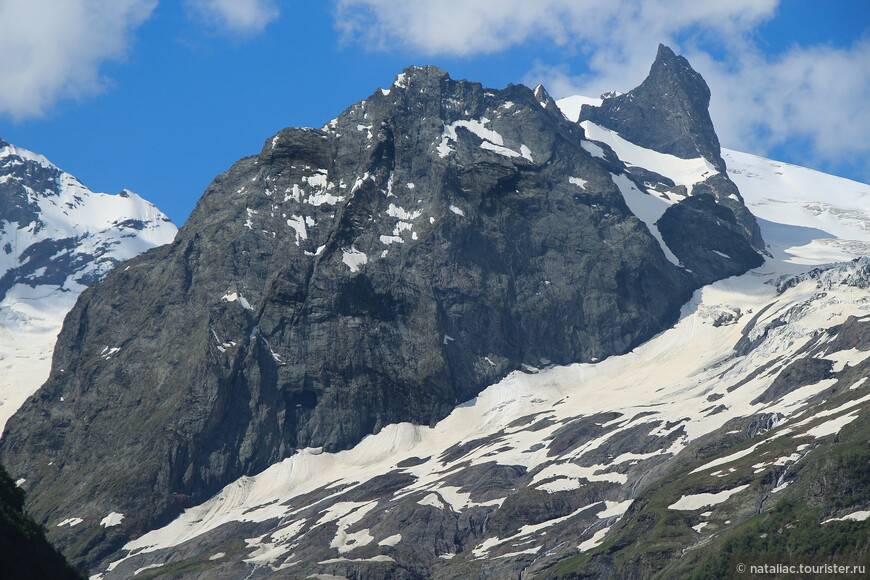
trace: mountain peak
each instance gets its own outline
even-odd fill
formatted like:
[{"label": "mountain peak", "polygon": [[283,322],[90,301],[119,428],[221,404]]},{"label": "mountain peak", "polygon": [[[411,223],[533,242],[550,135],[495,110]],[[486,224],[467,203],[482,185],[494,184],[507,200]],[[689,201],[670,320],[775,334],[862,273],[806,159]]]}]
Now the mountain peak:
[{"label": "mountain peak", "polygon": [[426,83],[433,81],[440,81],[444,79],[449,79],[449,74],[444,70],[436,66],[429,65],[423,66],[410,66],[403,69],[403,72],[398,75],[392,85],[401,88],[408,88],[411,84]]},{"label": "mountain peak", "polygon": [[659,43],[656,58],[653,64],[663,61],[677,61],[681,60],[687,63],[686,59],[677,55],[672,49],[663,43]]},{"label": "mountain peak", "polygon": [[710,91],[706,83],[700,74],[693,69],[687,59],[674,53],[671,49],[664,44],[660,44],[654,61],[650,68],[650,72],[647,78],[638,89],[644,87],[651,91],[658,89],[661,97],[674,96],[669,92],[661,92],[661,89],[677,87],[693,99],[693,104],[706,111],[709,105]]},{"label": "mountain peak", "polygon": [[580,121],[589,120],[601,126],[617,131],[621,136],[638,145],[685,159],[703,157],[709,161],[720,171],[724,171],[725,165],[720,153],[720,146],[709,113],[710,90],[701,75],[692,68],[687,59],[674,53],[669,47],[660,44],[648,76],[639,86],[625,94],[605,99],[600,107],[584,106],[581,112]]},{"label": "mountain peak", "polygon": [[534,96],[544,109],[554,111],[559,111],[558,106],[553,98],[541,84],[538,84],[533,91]]}]

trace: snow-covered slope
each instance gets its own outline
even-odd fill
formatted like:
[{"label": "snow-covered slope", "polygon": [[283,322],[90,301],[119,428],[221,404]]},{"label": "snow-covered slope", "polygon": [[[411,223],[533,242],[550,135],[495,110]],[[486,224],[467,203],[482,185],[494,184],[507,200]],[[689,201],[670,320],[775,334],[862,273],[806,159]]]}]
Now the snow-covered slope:
[{"label": "snow-covered slope", "polygon": [[[729,176],[739,187],[746,204],[758,219],[766,241],[778,255],[792,262],[806,265],[845,260],[870,254],[870,185],[826,174],[806,168],[724,148],[722,154],[727,164]],[[799,227],[783,229],[782,225]]]},{"label": "snow-covered slope", "polygon": [[[431,427],[409,424],[390,425],[348,451],[332,454],[308,448],[252,477],[241,478],[204,503],[189,509],[174,521],[127,544],[118,558],[96,577],[119,578],[178,562],[194,562],[215,577],[330,574],[348,578],[374,567],[401,569],[410,578],[469,574],[495,578],[520,573],[553,558],[596,548],[644,488],[670,470],[698,461],[694,472],[708,474],[704,492],[676,497],[668,509],[693,514],[696,535],[740,523],[728,510],[742,495],[760,487],[773,498],[790,484],[789,469],[811,452],[816,441],[836,435],[870,406],[870,379],[853,377],[870,353],[847,337],[870,318],[870,264],[867,260],[812,270],[833,258],[858,257],[870,242],[870,186],[732,151],[724,151],[728,171],[750,208],[758,213],[771,257],[760,269],[701,288],[683,308],[678,324],[627,354],[595,363],[515,372]],[[611,148],[625,162],[690,186],[715,171],[704,159],[686,160],[637,147],[612,132],[586,123],[587,137]],[[731,483],[732,463],[756,450],[761,456],[748,483]],[[715,460],[705,460],[726,446],[755,440],[749,448]],[[849,402],[814,415],[812,409],[834,395],[849,397]],[[667,194],[635,191],[630,195],[668,205]],[[781,424],[775,452],[761,435]],[[72,513],[58,515],[57,526],[78,516]],[[231,542],[244,537],[244,548]]]},{"label": "snow-covered slope", "polygon": [[573,122],[577,122],[583,105],[600,106],[604,98],[594,98],[581,95],[572,95],[558,100],[557,105],[567,119]]},{"label": "snow-covered slope", "polygon": [[103,276],[116,264],[173,239],[177,229],[162,212],[139,196],[126,190],[117,195],[92,192],[71,175],[60,170],[42,156],[0,141],[0,432],[7,420],[44,381],[48,375],[54,343],[65,316],[83,289]]}]

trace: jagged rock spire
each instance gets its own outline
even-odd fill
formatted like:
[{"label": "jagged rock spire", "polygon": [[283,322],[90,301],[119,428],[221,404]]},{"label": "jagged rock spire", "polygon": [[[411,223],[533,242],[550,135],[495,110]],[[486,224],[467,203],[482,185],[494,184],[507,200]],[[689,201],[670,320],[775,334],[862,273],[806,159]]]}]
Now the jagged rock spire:
[{"label": "jagged rock spire", "polygon": [[616,131],[624,138],[639,145],[683,158],[705,157],[720,171],[724,171],[725,165],[720,153],[720,146],[709,113],[710,90],[703,78],[695,71],[684,57],[677,55],[668,47],[660,43],[656,58],[647,77],[639,86],[625,94],[605,99],[600,107],[583,106],[579,121],[587,120]]}]

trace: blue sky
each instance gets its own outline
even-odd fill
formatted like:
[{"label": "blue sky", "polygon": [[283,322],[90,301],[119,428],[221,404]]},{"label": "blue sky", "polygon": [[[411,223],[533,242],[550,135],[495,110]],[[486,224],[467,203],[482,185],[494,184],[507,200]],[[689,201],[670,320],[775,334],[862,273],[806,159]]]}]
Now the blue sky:
[{"label": "blue sky", "polygon": [[407,65],[437,64],[456,78],[468,78],[499,89],[510,83],[544,84],[556,98],[578,93],[594,96],[611,89],[626,91],[643,81],[660,41],[680,52],[705,76],[713,93],[711,111],[723,146],[812,167],[868,183],[870,176],[870,5],[867,0],[733,0],[729,2],[691,0],[537,0],[331,0],[0,0],[0,138],[44,155],[92,189],[114,193],[126,187],[154,202],[180,226],[210,181],[239,158],[259,151],[265,140],[285,126],[321,126],[350,105],[389,83]]}]

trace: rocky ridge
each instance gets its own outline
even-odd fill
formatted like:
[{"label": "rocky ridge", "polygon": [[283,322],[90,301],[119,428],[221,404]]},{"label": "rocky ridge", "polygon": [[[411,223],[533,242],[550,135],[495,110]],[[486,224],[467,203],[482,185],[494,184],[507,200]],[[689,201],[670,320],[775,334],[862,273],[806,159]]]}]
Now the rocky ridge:
[{"label": "rocky ridge", "polygon": [[[628,351],[674,322],[693,289],[712,279],[741,273],[763,261],[752,247],[758,242],[728,203],[701,191],[678,202],[643,184],[604,141],[592,142],[581,126],[566,120],[545,90],[514,86],[498,91],[451,78],[435,67],[413,67],[320,129],[286,129],[267,141],[260,155],[241,160],[211,184],[173,243],[134,259],[82,294],[60,334],[49,380],[8,424],[0,445],[0,456],[14,474],[26,477],[30,511],[49,526],[51,536],[77,563],[104,564],[124,543],[172,520],[182,509],[200,502],[240,476],[257,474],[306,447],[337,452],[401,422],[434,426],[456,407],[514,370],[598,360]],[[707,251],[698,256],[674,242],[697,223]],[[525,470],[497,467],[509,488]],[[388,490],[410,482],[402,474],[378,482]],[[656,197],[655,216],[636,209]],[[81,526],[57,526],[74,512]],[[477,515],[457,529],[475,529]]]}]

